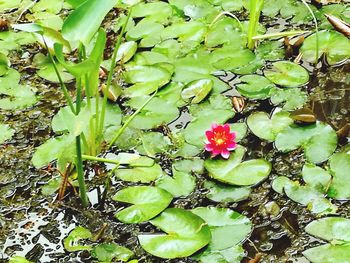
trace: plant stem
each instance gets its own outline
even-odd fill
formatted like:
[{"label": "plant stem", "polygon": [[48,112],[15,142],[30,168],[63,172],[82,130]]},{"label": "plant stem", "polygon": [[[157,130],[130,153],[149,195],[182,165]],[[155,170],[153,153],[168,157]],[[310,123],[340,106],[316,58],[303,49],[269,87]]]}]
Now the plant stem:
[{"label": "plant stem", "polygon": [[303,34],[310,32],[308,31],[289,31],[285,32],[278,32],[262,35],[258,35],[253,37],[253,40],[259,40],[273,38],[278,38],[287,36],[291,36]]},{"label": "plant stem", "polygon": [[87,155],[82,155],[82,159],[92,161],[98,162],[109,163],[113,164],[120,165],[120,163],[118,161],[104,158],[98,157]]},{"label": "plant stem", "polygon": [[264,0],[250,0],[250,5],[249,24],[247,38],[247,47],[250,49],[254,49],[255,45],[255,40],[252,38],[257,35],[257,31],[258,29],[260,16],[262,8],[263,8]]},{"label": "plant stem", "polygon": [[52,63],[56,74],[58,78],[59,82],[64,94],[66,100],[71,110],[74,114],[76,113],[75,110],[73,102],[63,81],[59,72],[56,64],[53,57],[52,56],[49,50],[49,48],[43,35],[42,34],[42,38],[45,46],[48,51],[48,55]]},{"label": "plant stem", "polygon": [[319,32],[318,27],[318,23],[313,11],[312,10],[309,5],[305,0],[301,0],[303,3],[307,8],[313,18],[313,21],[315,25],[316,33],[315,32],[316,40],[316,54],[315,63],[317,66],[317,64],[319,57],[319,43],[318,30]]},{"label": "plant stem", "polygon": [[145,103],[131,115],[123,125],[117,132],[115,136],[110,143],[107,149],[108,149],[114,145],[114,144],[122,134],[127,127],[130,123],[143,108],[154,98],[158,91],[157,89],[152,96],[144,102]]},{"label": "plant stem", "polygon": [[76,161],[76,165],[78,177],[79,189],[80,196],[83,206],[86,207],[89,205],[88,197],[87,197],[85,181],[84,177],[83,164],[82,156],[81,145],[80,135],[76,137],[76,154],[77,152]]},{"label": "plant stem", "polygon": [[110,88],[114,71],[116,64],[116,62],[117,54],[121,44],[123,36],[124,35],[126,31],[126,27],[130,18],[132,12],[132,8],[130,8],[126,21],[122,28],[121,32],[117,41],[113,52],[111,64],[107,80],[107,82],[103,98],[101,113],[100,118],[100,122],[97,136],[102,137],[102,134],[104,125],[106,110],[107,100],[108,96],[108,92]]}]

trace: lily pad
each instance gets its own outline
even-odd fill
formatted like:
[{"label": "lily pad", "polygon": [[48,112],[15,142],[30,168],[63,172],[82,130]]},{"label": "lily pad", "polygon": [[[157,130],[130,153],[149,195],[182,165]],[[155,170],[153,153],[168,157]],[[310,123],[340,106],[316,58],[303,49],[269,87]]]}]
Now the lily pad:
[{"label": "lily pad", "polygon": [[304,126],[299,126],[294,124],[288,127],[279,133],[276,138],[275,145],[277,149],[284,152],[288,152],[302,147],[305,152],[305,156],[310,162],[315,163],[319,163],[325,161],[332,155],[335,150],[337,146],[337,136],[334,130],[330,126],[320,122],[318,122],[315,124]]},{"label": "lily pad", "polygon": [[130,250],[124,247],[118,245],[114,243],[106,243],[104,244],[100,244],[94,247],[91,253],[93,257],[98,259],[100,263],[101,262],[112,262],[113,258],[114,259],[125,262],[127,261],[133,256],[133,252]]},{"label": "lily pad", "polygon": [[192,176],[189,172],[179,171],[174,168],[172,170],[173,172],[173,176],[164,175],[157,180],[156,182],[156,186],[166,190],[174,196],[174,197],[187,196],[193,191],[196,185],[196,181],[194,176]]},{"label": "lily pad", "polygon": [[116,170],[115,173],[118,178],[124,181],[133,182],[139,182],[146,183],[154,181],[161,176],[162,176],[163,172],[159,164],[154,164],[153,166],[149,167],[143,167],[125,168],[121,168]]},{"label": "lily pad", "polygon": [[83,250],[91,250],[93,246],[85,245],[81,245],[80,246],[79,241],[85,239],[89,239],[92,237],[92,233],[87,229],[83,227],[79,226],[72,230],[67,237],[63,240],[64,248],[69,252],[73,252]]},{"label": "lily pad", "polygon": [[284,105],[281,107],[285,110],[289,111],[299,109],[303,107],[307,101],[308,99],[307,93],[299,88],[285,88],[283,89],[277,88],[271,90],[270,97],[272,104],[276,105]]},{"label": "lily pad", "polygon": [[[170,101],[156,97],[155,96],[141,111],[130,123],[130,127],[141,129],[150,129],[155,128],[163,124],[169,123],[177,118],[179,114],[179,111],[176,105],[175,105]],[[140,108],[143,103],[150,97],[147,96],[143,96],[137,97],[131,99],[127,104],[136,109]]]},{"label": "lily pad", "polygon": [[0,144],[4,143],[7,140],[11,139],[15,132],[9,125],[0,123]]},{"label": "lily pad", "polygon": [[[192,210],[193,213],[199,216],[206,221],[211,231],[212,235],[212,239],[208,247],[209,250],[222,250],[236,245],[245,240],[251,231],[252,229],[252,224],[248,218],[232,210],[226,208],[204,207],[199,207]],[[231,238],[226,238],[229,236]]]},{"label": "lily pad", "polygon": [[210,79],[201,79],[189,83],[185,86],[183,91],[182,91],[181,95],[184,100],[188,100],[191,99],[191,103],[198,103],[200,102],[209,94],[213,87],[214,82]]},{"label": "lily pad", "polygon": [[256,112],[252,114],[248,117],[247,122],[248,126],[253,133],[260,138],[270,141],[274,141],[278,133],[293,123],[293,119],[289,117],[289,112],[280,111],[272,115],[271,119],[266,112]]},{"label": "lily pad", "polygon": [[269,81],[269,80],[262,76],[258,75],[247,75],[240,78],[241,83],[237,85],[237,88],[241,95],[253,99],[265,99],[269,97],[270,97],[270,93],[271,89],[275,87],[275,85]]},{"label": "lily pad", "polygon": [[205,196],[209,199],[215,202],[222,203],[227,203],[236,202],[244,200],[248,198],[251,192],[251,188],[247,187],[241,187],[226,185],[225,184],[208,181],[206,181],[204,185],[205,188],[209,190],[209,193]]},{"label": "lily pad", "polygon": [[266,178],[270,174],[271,168],[271,164],[267,161],[263,159],[257,159],[241,162],[244,156],[245,152],[245,148],[238,146],[235,150],[230,156],[228,160],[216,159],[207,159],[204,164],[206,169],[209,173],[210,176],[219,181],[230,184],[234,185],[247,186],[254,185],[260,182]]},{"label": "lily pad", "polygon": [[316,220],[307,225],[305,229],[307,233],[308,233],[318,238],[329,241],[340,242],[350,242],[350,230],[349,232],[350,224],[350,219],[339,217],[327,217],[320,219]]},{"label": "lily pad", "polygon": [[303,55],[303,59],[309,62],[315,63],[324,53],[328,63],[332,65],[342,62],[350,57],[350,45],[349,41],[346,37],[339,33],[333,30],[331,31],[322,31],[318,32],[319,46],[318,58],[316,58],[316,33],[306,38],[300,50]]},{"label": "lily pad", "polygon": [[202,218],[188,211],[178,208],[169,208],[156,218],[150,221],[155,226],[167,233],[167,235],[161,234],[156,234],[140,235],[138,236],[141,246],[149,253],[158,257],[172,259],[186,257],[191,255],[208,244],[211,240],[211,232],[209,227]]},{"label": "lily pad", "polygon": [[209,129],[214,122],[219,123],[224,123],[230,118],[234,116],[234,114],[230,100],[222,95],[213,95],[209,97],[209,102],[205,102],[201,104],[197,105],[192,105],[190,109],[190,113],[195,117],[188,125],[184,131],[184,135],[187,142],[198,147],[202,147],[205,142],[205,131]]},{"label": "lily pad", "polygon": [[317,263],[322,262],[322,263],[347,262],[350,257],[350,244],[338,245],[326,244],[317,247],[311,248],[303,252],[303,255],[309,260],[313,263]]},{"label": "lily pad", "polygon": [[346,199],[344,200],[350,199],[349,177],[350,161],[350,154],[344,152],[340,153],[336,153],[330,158],[329,163],[330,169],[333,176],[332,183],[331,183],[328,195],[333,198],[340,200]]},{"label": "lily pad", "polygon": [[278,85],[285,87],[298,87],[306,84],[309,80],[309,74],[307,70],[301,66],[297,64],[287,61],[279,61],[272,64],[272,68],[264,71],[264,75],[272,82]]},{"label": "lily pad", "polygon": [[172,200],[172,195],[168,192],[160,188],[147,186],[135,186],[126,188],[118,192],[114,195],[113,200],[121,202],[133,204],[133,205],[120,211],[116,213],[116,217],[121,221],[129,224],[136,223],[140,223],[148,220],[154,217],[163,211],[169,205]]}]

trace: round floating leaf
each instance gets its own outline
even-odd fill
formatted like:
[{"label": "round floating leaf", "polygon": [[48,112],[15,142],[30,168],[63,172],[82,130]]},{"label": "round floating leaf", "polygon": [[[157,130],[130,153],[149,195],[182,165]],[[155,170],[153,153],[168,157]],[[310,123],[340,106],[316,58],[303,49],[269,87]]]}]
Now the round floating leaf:
[{"label": "round floating leaf", "polygon": [[141,246],[149,253],[158,257],[171,259],[176,258],[188,257],[208,244],[211,239],[211,232],[209,227],[205,222],[205,221],[198,216],[188,211],[177,208],[171,208],[166,210],[158,217],[150,221],[155,226],[167,233],[167,235],[161,234],[156,234],[140,235],[138,236]]},{"label": "round floating leaf", "polygon": [[223,203],[236,202],[247,199],[249,196],[251,192],[251,188],[247,187],[241,187],[231,186],[219,183],[215,183],[210,181],[206,181],[204,185],[205,188],[209,190],[209,192],[206,196],[211,200],[216,202]]},{"label": "round floating leaf", "polygon": [[[176,119],[179,115],[179,111],[176,105],[170,101],[161,98],[155,97],[141,110],[139,114],[137,114],[135,118],[131,121],[129,126],[140,129],[150,129],[155,128],[163,124],[167,124]],[[128,103],[133,108],[137,109],[150,97],[146,96],[142,96],[140,97],[136,97],[131,99]]]},{"label": "round floating leaf", "polygon": [[329,241],[350,242],[350,219],[343,218],[339,217],[327,217],[320,219],[316,220],[307,225],[305,229],[307,233],[319,238]]},{"label": "round floating leaf", "polygon": [[116,217],[121,221],[125,223],[140,223],[148,220],[154,217],[164,210],[169,205],[172,200],[172,195],[166,191],[162,189],[156,187],[144,186],[136,186],[132,187],[128,187],[118,192],[114,195],[113,200],[121,202],[129,203],[133,205],[120,211],[116,213]]},{"label": "round floating leaf", "polygon": [[332,182],[330,186],[329,192],[329,196],[339,200],[346,199],[350,199],[350,173],[349,175],[350,167],[350,154],[344,152],[342,153],[337,153],[332,156],[329,161],[330,169],[332,173],[333,177]]},{"label": "round floating leaf", "polygon": [[346,37],[339,33],[333,30],[331,31],[322,31],[318,32],[319,50],[318,57],[316,60],[316,33],[306,38],[300,50],[303,55],[303,59],[309,62],[315,63],[324,53],[326,55],[327,61],[330,65],[334,65],[347,59],[350,57],[350,41]]},{"label": "round floating leaf", "polygon": [[272,104],[277,105],[283,104],[283,109],[286,110],[290,111],[291,110],[295,110],[301,108],[307,102],[308,98],[307,93],[303,91],[299,88],[285,88],[283,89],[277,88],[273,89],[272,89],[270,94],[271,96],[271,100]]},{"label": "round floating leaf", "polygon": [[287,61],[279,61],[272,64],[272,68],[264,71],[264,75],[272,82],[281,86],[288,87],[298,87],[306,84],[309,80],[309,74],[307,70],[298,64]]},{"label": "round floating leaf", "polygon": [[243,96],[254,99],[264,99],[270,97],[270,93],[271,89],[275,87],[275,85],[269,81],[269,80],[262,76],[258,75],[248,75],[241,77],[240,80],[242,83],[237,85],[238,90]]},{"label": "round floating leaf", "polygon": [[28,260],[24,257],[18,256],[14,256],[15,257],[11,257],[9,260],[9,263],[35,263],[33,262]]},{"label": "round floating leaf", "polygon": [[193,213],[199,216],[206,221],[210,228],[212,235],[212,239],[209,245],[208,250],[222,250],[236,245],[245,240],[251,231],[252,226],[250,220],[246,217],[232,210],[224,208],[206,207],[199,207],[192,210]]},{"label": "round floating leaf", "polygon": [[104,244],[100,244],[94,247],[91,253],[93,257],[98,259],[100,263],[101,262],[112,262],[113,258],[114,259],[125,262],[127,261],[133,256],[133,252],[130,250],[124,247],[118,245],[114,243],[106,243]]},{"label": "round floating leaf", "polygon": [[83,227],[79,226],[72,230],[67,237],[63,240],[64,248],[69,252],[73,252],[83,250],[91,250],[93,246],[87,246],[81,245],[80,246],[79,241],[83,239],[89,239],[92,237],[92,233],[87,229]]},{"label": "round floating leaf", "polygon": [[230,118],[234,116],[234,112],[232,110],[232,106],[230,100],[224,96],[219,94],[210,96],[209,102],[205,102],[198,105],[192,105],[190,109],[191,115],[195,117],[187,127],[184,131],[184,135],[187,142],[198,147],[202,147],[205,142],[205,131],[209,129],[213,123],[218,123],[220,124],[226,122]]},{"label": "round floating leaf", "polygon": [[230,129],[231,131],[236,133],[236,142],[238,142],[242,140],[242,139],[246,137],[248,130],[248,129],[247,125],[243,122],[242,123],[238,123],[228,124],[230,125]]},{"label": "round floating leaf", "polygon": [[302,176],[304,181],[309,185],[315,187],[320,187],[324,189],[325,189],[330,186],[329,185],[331,179],[331,175],[326,171],[320,167],[317,166],[313,164],[306,163],[303,167],[302,172]]},{"label": "round floating leaf", "polygon": [[11,139],[15,132],[11,127],[10,129],[10,126],[6,124],[1,124],[0,122],[0,144],[4,143],[7,140]]},{"label": "round floating leaf", "polygon": [[201,80],[196,80],[187,84],[184,88],[181,94],[182,98],[186,100],[192,99],[190,103],[198,103],[200,102],[209,94],[213,87],[214,82],[210,79],[199,79]]},{"label": "round floating leaf", "polygon": [[274,141],[278,133],[293,123],[293,119],[289,117],[289,112],[280,111],[272,115],[271,120],[267,113],[263,112],[256,112],[252,114],[247,118],[247,122],[248,126],[253,133],[260,138],[270,141]]},{"label": "round floating leaf", "polygon": [[303,253],[304,256],[313,263],[321,263],[319,262],[326,263],[344,262],[349,262],[350,254],[350,244],[339,245],[335,245],[328,244],[324,245],[312,248],[305,251]]},{"label": "round floating leaf", "polygon": [[162,85],[166,84],[170,79],[172,74],[166,69],[162,67],[158,66],[134,66],[130,67],[129,65],[126,72],[123,75],[126,82],[135,84],[136,83],[158,82]]},{"label": "round floating leaf", "polygon": [[133,182],[137,182],[148,183],[154,181],[161,176],[162,176],[163,172],[161,168],[158,164],[154,164],[153,166],[149,167],[136,167],[131,169],[125,168],[121,169],[117,169],[115,173],[118,178],[124,181]]},{"label": "round floating leaf", "polygon": [[137,43],[133,41],[127,41],[129,42],[122,43],[119,48],[117,54],[117,58],[116,56],[117,61],[118,61],[122,60],[124,63],[128,61],[133,57],[136,52],[137,48]]},{"label": "round floating leaf", "polygon": [[328,125],[319,122],[315,124],[304,126],[292,125],[288,127],[279,133],[276,138],[275,145],[277,149],[284,152],[288,152],[299,148],[300,147],[304,148],[306,158],[313,163],[319,163],[324,161],[328,159],[332,155],[335,150],[337,146],[337,136],[334,130]]},{"label": "round floating leaf", "polygon": [[229,160],[217,159],[207,159],[205,162],[205,167],[209,173],[209,175],[215,179],[228,184],[246,186],[250,185],[254,185],[260,182],[266,178],[270,174],[271,168],[271,164],[265,160],[261,159],[256,159],[247,161],[240,163],[243,158],[245,151],[244,147],[237,147],[235,151],[231,154]]},{"label": "round floating leaf", "polygon": [[156,186],[161,188],[167,191],[173,195],[174,197],[187,196],[193,191],[196,185],[195,177],[193,176],[188,172],[178,171],[175,169],[173,169],[173,176],[164,175],[157,180],[156,182]]}]

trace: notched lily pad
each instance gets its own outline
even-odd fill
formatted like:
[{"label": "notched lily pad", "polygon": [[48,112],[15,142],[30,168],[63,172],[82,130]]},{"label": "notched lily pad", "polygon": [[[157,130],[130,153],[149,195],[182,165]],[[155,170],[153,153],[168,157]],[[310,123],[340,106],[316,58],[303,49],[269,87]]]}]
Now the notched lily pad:
[{"label": "notched lily pad", "polygon": [[160,188],[147,186],[135,186],[126,188],[118,192],[114,195],[113,200],[121,202],[133,204],[133,205],[118,212],[116,214],[117,219],[125,223],[140,223],[148,220],[156,216],[168,206],[172,200],[172,195],[168,192]]},{"label": "notched lily pad", "polygon": [[178,208],[169,208],[156,218],[150,221],[155,226],[167,233],[167,235],[161,234],[151,234],[139,235],[138,238],[142,247],[149,253],[158,257],[171,259],[176,258],[188,257],[208,244],[211,240],[211,232],[209,227],[202,218],[189,211]]},{"label": "notched lily pad", "polygon": [[272,64],[272,68],[264,71],[264,75],[272,82],[278,85],[285,87],[298,87],[306,84],[309,80],[309,74],[307,70],[301,66],[295,63],[287,61],[279,61]]},{"label": "notched lily pad", "polygon": [[87,245],[81,245],[80,246],[79,241],[85,239],[89,239],[92,237],[92,233],[87,229],[83,227],[79,226],[70,232],[70,233],[63,241],[64,246],[67,251],[69,252],[73,252],[83,250],[91,250],[93,246]]},{"label": "notched lily pad", "polygon": [[225,183],[242,186],[251,186],[257,184],[266,178],[270,174],[271,168],[271,164],[267,161],[263,159],[255,159],[241,162],[244,156],[246,150],[243,147],[239,146],[231,154],[228,160],[216,159],[207,159],[204,164],[206,169],[209,173],[210,176],[219,181]]},{"label": "notched lily pad", "polygon": [[305,152],[305,157],[311,162],[315,163],[319,163],[325,161],[332,155],[335,150],[337,146],[338,139],[336,133],[329,125],[320,122],[316,122],[318,123],[305,126],[301,126],[293,124],[282,131],[278,134],[276,138],[275,145],[277,149],[284,152],[288,152],[302,147]]},{"label": "notched lily pad", "polygon": [[190,100],[192,104],[193,103],[198,103],[202,101],[210,92],[212,89],[214,84],[213,80],[209,79],[202,79],[194,81],[193,81],[187,84],[184,88],[181,94],[181,95],[184,100]]}]

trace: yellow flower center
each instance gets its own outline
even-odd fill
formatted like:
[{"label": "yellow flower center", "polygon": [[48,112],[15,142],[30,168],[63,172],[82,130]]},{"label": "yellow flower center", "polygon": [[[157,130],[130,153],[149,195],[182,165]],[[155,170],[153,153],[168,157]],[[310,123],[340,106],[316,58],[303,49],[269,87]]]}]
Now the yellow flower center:
[{"label": "yellow flower center", "polygon": [[221,138],[218,138],[216,141],[216,142],[218,145],[222,145],[225,141]]}]

